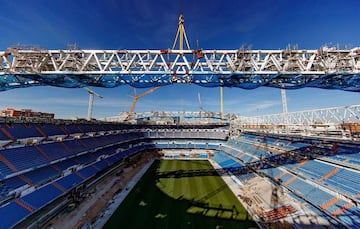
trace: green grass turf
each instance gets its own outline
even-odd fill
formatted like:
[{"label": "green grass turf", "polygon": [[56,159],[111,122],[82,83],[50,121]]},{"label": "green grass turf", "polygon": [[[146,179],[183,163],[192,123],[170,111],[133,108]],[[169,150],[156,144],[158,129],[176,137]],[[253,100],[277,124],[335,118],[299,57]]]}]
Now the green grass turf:
[{"label": "green grass turf", "polygon": [[143,177],[105,225],[104,228],[237,228],[245,228],[256,227],[256,225],[243,207],[222,179],[221,177],[214,173],[213,168],[208,161],[192,160],[164,160],[160,161],[155,161]]}]

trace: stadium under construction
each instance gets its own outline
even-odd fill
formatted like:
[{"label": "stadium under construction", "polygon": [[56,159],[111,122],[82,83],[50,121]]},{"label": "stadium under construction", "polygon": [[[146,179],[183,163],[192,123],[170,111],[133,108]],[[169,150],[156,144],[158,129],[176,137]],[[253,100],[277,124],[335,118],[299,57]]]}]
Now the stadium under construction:
[{"label": "stadium under construction", "polygon": [[[174,84],[194,84],[207,87],[236,87],[250,89],[261,87],[276,87],[282,90],[284,112],[276,115],[245,117],[221,112],[179,112],[157,111],[105,118],[101,120],[72,120],[0,117],[0,228],[28,228],[69,226],[101,228],[111,216],[119,196],[131,191],[132,180],[140,170],[144,173],[149,165],[159,159],[190,160],[209,160],[215,171],[224,181],[247,211],[259,228],[360,228],[360,105],[294,112],[287,112],[285,90],[310,87],[360,92],[360,48],[340,50],[332,47],[323,47],[318,50],[184,50],[184,43],[187,39],[183,26],[184,18],[180,14],[178,35],[180,47],[176,49],[176,40],[172,49],[160,50],[49,50],[13,48],[0,53],[0,91],[33,86],[49,85],[71,88],[91,86],[114,87],[126,84],[136,87],[155,87]],[[203,176],[204,171],[180,171],[170,176]],[[159,218],[167,216],[160,213]]]}]

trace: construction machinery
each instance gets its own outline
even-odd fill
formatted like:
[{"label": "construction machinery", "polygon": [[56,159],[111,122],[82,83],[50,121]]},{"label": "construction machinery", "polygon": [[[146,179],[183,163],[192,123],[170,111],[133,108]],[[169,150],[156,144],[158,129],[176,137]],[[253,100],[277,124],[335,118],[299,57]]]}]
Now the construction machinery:
[{"label": "construction machinery", "polygon": [[157,90],[161,87],[160,86],[152,88],[151,89],[144,92],[138,95],[137,92],[136,88],[134,88],[134,96],[128,95],[133,98],[133,101],[129,112],[128,113],[127,118],[126,116],[125,121],[127,121],[131,120],[134,116],[135,112],[135,108],[137,103],[139,99]]},{"label": "construction machinery", "polygon": [[83,87],[83,89],[87,91],[89,94],[89,98],[88,111],[87,120],[91,120],[92,118],[92,112],[94,99],[94,95],[95,95],[101,99],[105,98],[92,90],[86,87]]},{"label": "construction machinery", "polygon": [[184,15],[181,13],[179,16],[179,24],[175,39],[172,48],[174,50],[176,48],[177,40],[179,45],[179,50],[184,50],[184,40],[186,44],[188,50],[190,50],[190,46],[187,37],[184,25]]},{"label": "construction machinery", "polygon": [[199,103],[200,113],[199,114],[201,118],[203,112],[204,112],[202,103],[200,93],[198,93],[198,99]]},{"label": "construction machinery", "polygon": [[[186,45],[188,50],[190,50],[190,46],[186,35],[184,24],[184,15],[181,13],[179,16],[179,24],[175,39],[172,47],[173,51],[176,47],[177,43],[179,44],[179,50],[184,50],[184,42]],[[133,101],[129,112],[127,116],[124,121],[130,121],[134,116],[135,112],[135,107],[139,99],[159,89],[161,87],[159,86],[151,89],[142,93],[142,94],[137,95],[136,88],[134,88],[134,96],[128,95],[133,98]],[[199,97],[199,102],[201,102],[200,99],[200,94]],[[201,111],[202,109],[202,104],[201,106]]]},{"label": "construction machinery", "polygon": [[[187,50],[191,50],[184,26],[184,17],[183,13],[180,13],[179,17],[178,28],[175,38],[172,48],[174,50],[176,47],[178,42],[179,51],[180,50],[184,50],[184,47],[186,44]],[[223,120],[224,108],[223,88],[221,84],[220,87],[220,116]],[[194,53],[197,54],[198,58],[200,59],[204,57],[202,52],[203,51],[199,49],[199,40],[196,41],[198,50],[193,50]],[[202,107],[201,106],[200,114],[201,116],[202,111]],[[200,103],[200,94],[198,94],[199,101]]]},{"label": "construction machinery", "polygon": [[286,134],[288,131],[288,127],[289,123],[288,116],[288,108],[287,103],[286,90],[282,84],[281,87],[281,91],[282,101],[283,111],[283,115],[285,130]]}]

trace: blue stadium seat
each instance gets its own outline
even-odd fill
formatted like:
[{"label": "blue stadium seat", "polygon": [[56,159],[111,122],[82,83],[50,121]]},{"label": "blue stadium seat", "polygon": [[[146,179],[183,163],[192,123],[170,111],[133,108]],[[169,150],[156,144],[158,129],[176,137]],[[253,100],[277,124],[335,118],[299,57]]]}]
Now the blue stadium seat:
[{"label": "blue stadium seat", "polygon": [[[13,172],[9,167],[0,160],[0,180],[4,179],[5,177],[6,176],[11,175]],[[1,154],[1,150],[0,152]]]},{"label": "blue stadium seat", "polygon": [[6,186],[8,187],[8,191],[13,190],[14,190],[25,185],[27,185],[27,183],[23,180],[17,176],[13,177],[7,179],[3,181]]},{"label": "blue stadium seat", "polygon": [[64,177],[59,179],[60,180],[56,180],[57,185],[58,184],[66,190],[68,191],[73,188],[80,184],[83,180],[83,179],[75,174],[71,174]]},{"label": "blue stadium seat", "polygon": [[55,178],[60,176],[60,174],[57,170],[50,166],[46,166],[32,171],[25,174],[23,175],[27,178],[33,183],[39,185],[47,182],[54,179]]},{"label": "blue stadium seat", "polygon": [[83,152],[87,150],[87,147],[82,144],[81,143],[79,140],[72,140],[68,141],[63,141],[63,142],[71,152],[73,154],[77,154]]},{"label": "blue stadium seat", "polygon": [[94,166],[100,170],[102,170],[108,166],[107,163],[102,160],[100,161],[99,161],[95,163],[94,162]]},{"label": "blue stadium seat", "polygon": [[13,201],[6,204],[0,207],[0,217],[1,215],[0,228],[2,229],[11,228],[17,224],[19,222],[26,217],[30,215],[30,212]]},{"label": "blue stadium seat", "polygon": [[66,150],[62,144],[58,142],[54,142],[54,143],[41,144],[37,146],[46,153],[51,159],[51,160],[55,160],[63,158],[66,158],[72,155]]},{"label": "blue stadium seat", "polygon": [[86,124],[82,124],[78,127],[82,132],[87,133],[95,132],[97,131],[93,129],[93,125]]},{"label": "blue stadium seat", "polygon": [[39,126],[42,131],[48,136],[56,136],[61,135],[65,135],[67,134],[63,131],[61,129],[59,125],[43,124]]},{"label": "blue stadium seat", "polygon": [[65,160],[57,163],[55,165],[62,170],[66,170],[68,168],[78,164],[78,163],[71,159],[67,159],[69,160]]},{"label": "blue stadium seat", "polygon": [[19,171],[45,165],[49,163],[49,161],[33,146],[24,146],[26,147],[12,148],[1,150],[0,149],[0,154],[1,154],[11,162]]},{"label": "blue stadium seat", "polygon": [[57,198],[63,194],[62,192],[52,185],[50,184],[49,184],[25,196],[21,197],[22,200],[26,203],[30,204],[30,206],[34,207],[37,209],[39,209],[43,207]]},{"label": "blue stadium seat", "polygon": [[[9,137],[4,134],[1,130],[1,129],[0,130],[0,141],[6,141],[10,140]],[[4,126],[0,124],[0,129],[1,128],[4,128],[2,127]]]},{"label": "blue stadium seat", "polygon": [[78,128],[78,125],[70,124],[68,125],[64,125],[63,127],[67,133],[72,134],[84,133]]},{"label": "blue stadium seat", "polygon": [[88,164],[95,161],[97,158],[90,154],[85,154],[74,158],[75,161],[80,163],[81,164]]},{"label": "blue stadium seat", "polygon": [[306,182],[299,178],[297,178],[297,179],[290,183],[290,184],[286,186],[293,191],[301,194],[301,196],[310,202],[320,207],[326,203],[333,198],[334,198],[334,196],[325,191],[310,184]]},{"label": "blue stadium seat", "polygon": [[214,154],[213,160],[219,164],[222,168],[227,169],[237,169],[243,167],[243,164],[239,161],[238,161],[225,153],[221,152],[219,152]]},{"label": "blue stadium seat", "polygon": [[14,138],[19,139],[31,138],[38,137],[43,137],[40,132],[36,130],[35,125],[31,124],[26,125],[24,124],[19,124],[15,123],[10,126],[11,127],[5,126],[5,128]]}]

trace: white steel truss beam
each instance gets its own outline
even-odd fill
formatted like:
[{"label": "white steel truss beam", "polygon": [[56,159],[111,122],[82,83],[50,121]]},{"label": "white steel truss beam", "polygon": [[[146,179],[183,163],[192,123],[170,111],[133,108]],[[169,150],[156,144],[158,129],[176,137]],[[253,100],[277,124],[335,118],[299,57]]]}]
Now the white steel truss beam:
[{"label": "white steel truss beam", "polygon": [[[48,84],[73,88],[75,84],[59,83],[67,81],[78,83],[79,87],[88,85],[103,86],[111,81],[116,86],[124,83],[135,84],[142,80],[143,84],[136,86],[152,87],[151,83],[147,84],[143,82],[155,82],[159,84],[173,82],[199,84],[203,86],[232,86],[250,89],[261,86],[282,87],[286,88],[313,87],[360,91],[360,48],[342,50],[324,47],[318,50],[170,50],[45,50],[33,49],[29,50],[14,48],[0,52],[0,84],[8,85],[9,80],[3,77],[10,76],[23,77],[28,84],[32,80],[41,84]],[[100,81],[94,81],[93,77]],[[158,81],[161,77],[164,81]]]},{"label": "white steel truss beam", "polygon": [[[144,74],[154,71],[158,71],[166,66],[170,67],[163,70],[167,71],[171,71],[184,68],[187,72],[198,73],[207,73],[207,71],[225,73],[247,73],[260,74],[279,73],[320,74],[332,72],[360,72],[360,48],[356,48],[349,50],[337,50],[333,49],[323,50],[208,50],[25,50],[11,49],[5,52],[0,52],[1,64],[1,74],[13,73],[11,74],[38,73],[48,74],[59,73],[90,73],[94,74],[111,73],[119,73]],[[196,52],[202,55],[195,55]]]},{"label": "white steel truss beam", "polygon": [[[303,125],[326,124],[340,124],[349,122],[353,122],[360,123],[360,105],[352,105],[350,106],[339,107],[320,109],[311,110],[296,112],[288,112],[287,119],[288,125]],[[280,114],[265,115],[261,116],[247,117],[240,116],[236,119],[236,123],[242,125],[246,124],[247,125],[285,125],[283,115],[281,112]]]}]

